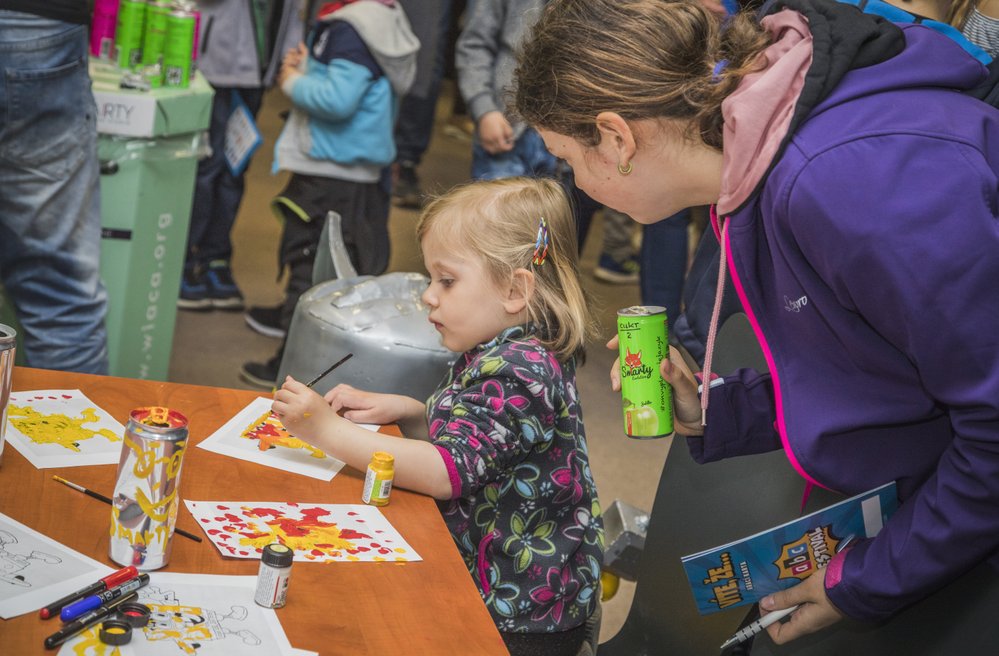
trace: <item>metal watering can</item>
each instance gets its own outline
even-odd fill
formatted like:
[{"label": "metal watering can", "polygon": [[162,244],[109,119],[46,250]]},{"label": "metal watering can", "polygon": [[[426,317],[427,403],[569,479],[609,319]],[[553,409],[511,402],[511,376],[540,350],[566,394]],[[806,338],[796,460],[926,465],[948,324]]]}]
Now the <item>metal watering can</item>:
[{"label": "metal watering can", "polygon": [[442,346],[437,332],[428,321],[429,310],[419,299],[429,280],[424,274],[398,272],[375,276],[358,276],[349,258],[342,236],[340,215],[330,210],[324,230],[328,235],[332,271],[321,248],[312,279],[323,279],[333,272],[336,278],[317,284],[301,296],[295,308],[277,380],[282,382],[287,374],[301,381],[309,381],[346,353],[353,353],[353,358],[313,386],[322,395],[337,384],[346,383],[368,391],[401,394],[424,400],[438,387],[457,355]]}]

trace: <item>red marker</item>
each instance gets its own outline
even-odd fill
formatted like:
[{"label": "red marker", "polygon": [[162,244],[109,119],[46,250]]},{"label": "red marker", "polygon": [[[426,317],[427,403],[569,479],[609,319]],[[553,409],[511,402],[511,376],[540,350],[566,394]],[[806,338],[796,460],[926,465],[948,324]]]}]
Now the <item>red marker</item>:
[{"label": "red marker", "polygon": [[87,596],[96,594],[118,586],[125,582],[138,576],[138,570],[133,566],[127,566],[101,579],[97,582],[59,600],[41,609],[39,613],[42,620],[57,616],[63,607]]}]

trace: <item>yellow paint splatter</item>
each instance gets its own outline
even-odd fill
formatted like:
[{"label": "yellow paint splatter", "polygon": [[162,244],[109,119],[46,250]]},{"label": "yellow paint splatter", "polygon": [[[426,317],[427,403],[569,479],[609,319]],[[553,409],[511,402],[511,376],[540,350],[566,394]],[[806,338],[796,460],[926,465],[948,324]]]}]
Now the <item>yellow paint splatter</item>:
[{"label": "yellow paint splatter", "polygon": [[226,631],[213,616],[216,615],[212,611],[199,607],[174,604],[147,603],[151,611],[150,623],[142,629],[146,639],[150,641],[173,641],[182,652],[191,656],[197,654],[198,648],[208,641],[223,639],[226,635]]},{"label": "yellow paint splatter", "polygon": [[261,549],[268,544],[279,541],[306,559],[317,560],[327,556],[332,557],[353,555],[359,551],[368,551],[367,547],[358,546],[359,541],[370,540],[369,536],[349,528],[342,528],[335,523],[323,519],[327,512],[318,508],[303,509],[301,518],[286,517],[280,512],[270,508],[241,507],[243,514],[248,519],[226,526],[227,531],[238,536],[239,544],[244,547]]},{"label": "yellow paint splatter", "polygon": [[111,442],[120,442],[121,438],[108,429],[102,428],[95,430],[84,428],[83,425],[98,422],[99,418],[94,408],[84,408],[81,417],[72,418],[64,414],[57,413],[45,415],[29,406],[10,405],[8,411],[8,419],[15,428],[33,442],[40,445],[47,444],[55,444],[75,452],[80,452],[79,443],[99,435]]},{"label": "yellow paint splatter", "polygon": [[99,637],[99,624],[87,629],[78,636],[82,639],[72,644],[72,653],[76,656],[121,656],[121,651],[117,646],[109,645],[101,641]]},{"label": "yellow paint splatter", "polygon": [[313,446],[291,435],[283,425],[278,417],[272,412],[268,411],[244,430],[241,434],[242,438],[257,440],[259,450],[264,451],[270,448],[281,447],[296,449],[306,449],[314,458],[325,458],[325,453]]}]

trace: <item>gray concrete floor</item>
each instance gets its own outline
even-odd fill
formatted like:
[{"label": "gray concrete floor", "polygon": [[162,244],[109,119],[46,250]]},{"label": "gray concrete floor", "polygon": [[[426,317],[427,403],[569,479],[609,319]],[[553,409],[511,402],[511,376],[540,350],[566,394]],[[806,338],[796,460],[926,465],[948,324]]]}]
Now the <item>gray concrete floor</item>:
[{"label": "gray concrete floor", "polygon": [[[595,300],[594,312],[599,319],[604,337],[589,346],[587,363],[577,371],[594,477],[604,509],[616,498],[642,509],[650,510],[668,446],[667,440],[636,441],[623,435],[619,395],[609,390],[608,373],[614,354],[603,345],[615,332],[615,310],[640,302],[637,284],[607,285],[591,277],[603,238],[599,214],[590,232],[582,259],[583,282]],[[287,174],[270,174],[274,141],[283,123],[277,114],[288,106],[279,92],[267,95],[258,122],[265,139],[247,174],[246,193],[233,233],[234,249],[232,268],[248,305],[276,305],[282,298],[283,281],[278,281],[277,244],[280,226],[269,210],[269,202],[283,187]],[[170,370],[170,381],[235,388],[249,388],[238,376],[239,365],[248,360],[264,361],[274,354],[280,342],[259,335],[246,326],[241,312],[178,312],[177,320]],[[468,179],[472,149],[468,136],[452,124],[445,90],[433,139],[419,171],[425,190],[440,192]],[[390,219],[392,242],[391,271],[424,271],[413,233],[418,212],[393,207]],[[624,580],[617,595],[605,603],[601,642],[617,632],[627,616],[634,590],[633,584]]]}]

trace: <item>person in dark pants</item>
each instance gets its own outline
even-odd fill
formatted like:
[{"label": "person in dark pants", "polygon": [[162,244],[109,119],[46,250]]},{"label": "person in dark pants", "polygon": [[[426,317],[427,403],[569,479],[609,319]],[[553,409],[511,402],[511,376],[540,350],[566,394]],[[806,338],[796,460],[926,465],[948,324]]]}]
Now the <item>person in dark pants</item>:
[{"label": "person in dark pants", "polygon": [[401,207],[416,209],[423,204],[423,192],[421,188],[417,169],[429,145],[433,129],[437,102],[446,63],[449,30],[451,23],[452,0],[400,0],[411,21],[414,32],[422,45],[417,62],[417,76],[412,88],[402,101],[395,129],[395,139],[397,150],[396,160],[393,166],[393,196]]},{"label": "person in dark pants", "polygon": [[303,27],[300,0],[204,0],[198,4],[202,14],[202,37],[199,46],[198,68],[215,90],[209,132],[211,154],[199,162],[197,173],[182,283],[177,307],[186,310],[242,310],[243,296],[233,278],[230,264],[233,248],[230,236],[243,195],[245,167],[233,171],[225,156],[226,128],[234,112],[242,105],[254,119],[259,111],[265,89],[273,83],[284,52],[301,40]]},{"label": "person in dark pants", "polygon": [[[389,194],[386,171],[397,155],[392,130],[399,100],[410,88],[416,73],[416,55],[420,46],[400,5],[390,0],[365,0],[323,4],[305,43],[286,53],[278,81],[294,107],[276,144],[274,169],[293,173],[287,186],[273,203],[284,223],[279,249],[280,267],[289,271],[279,325],[287,332],[297,300],[313,283],[312,271],[322,227],[329,210],[341,215],[344,242],[355,269],[361,274],[378,275],[387,268],[390,251],[388,228]],[[239,374],[247,383],[266,388],[274,388],[285,346],[284,340],[277,353],[265,362],[251,361],[244,363]]]}]

